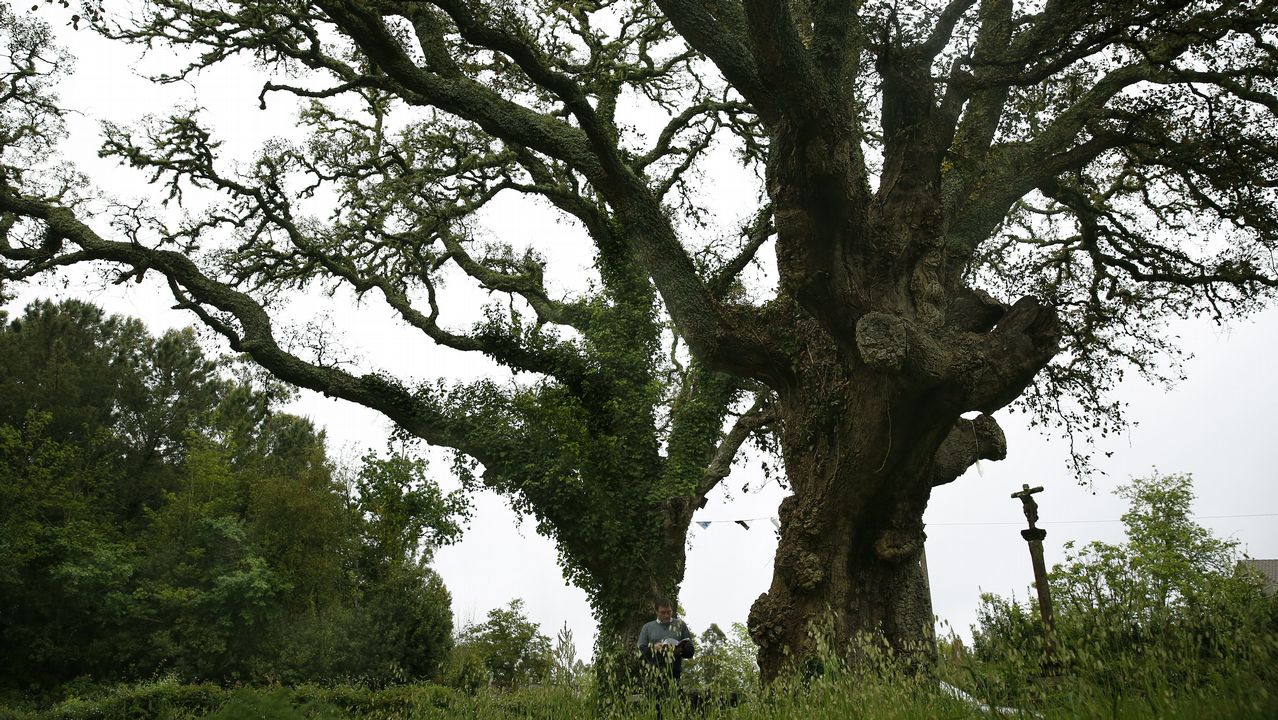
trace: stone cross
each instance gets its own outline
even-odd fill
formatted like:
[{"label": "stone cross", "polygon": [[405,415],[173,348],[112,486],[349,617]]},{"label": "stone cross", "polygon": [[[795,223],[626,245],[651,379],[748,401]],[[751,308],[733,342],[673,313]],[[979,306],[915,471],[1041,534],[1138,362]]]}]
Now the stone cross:
[{"label": "stone cross", "polygon": [[1022,499],[1024,513],[1028,521],[1029,529],[1033,530],[1037,530],[1036,523],[1038,519],[1038,507],[1032,495],[1043,491],[1045,487],[1041,486],[1032,488],[1027,484],[1023,484],[1023,490],[1013,493],[1010,497]]},{"label": "stone cross", "polygon": [[1032,488],[1027,484],[1023,484],[1022,490],[1011,494],[1011,498],[1021,500],[1029,528],[1021,531],[1021,535],[1028,543],[1032,560],[1039,605],[1044,631],[1044,659],[1043,666],[1044,674],[1050,677],[1056,677],[1060,671],[1057,651],[1053,612],[1044,559],[1042,542],[1046,535],[1046,531],[1037,527],[1038,515],[1038,506],[1032,496],[1044,490],[1042,486]]}]

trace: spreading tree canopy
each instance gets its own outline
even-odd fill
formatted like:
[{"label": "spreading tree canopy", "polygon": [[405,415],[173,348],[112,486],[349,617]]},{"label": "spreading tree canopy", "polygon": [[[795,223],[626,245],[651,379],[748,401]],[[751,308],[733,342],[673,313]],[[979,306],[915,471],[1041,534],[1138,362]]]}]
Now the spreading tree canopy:
[{"label": "spreading tree canopy", "polygon": [[[107,127],[103,152],[145,172],[175,200],[193,187],[216,188],[225,200],[180,222],[88,203],[74,176],[46,165],[63,111],[46,89],[53,62],[34,25],[6,17],[11,38],[1,114],[0,230],[3,277],[16,280],[84,262],[113,267],[121,279],[161,273],[180,304],[278,377],[380,410],[407,432],[483,463],[483,481],[513,494],[557,540],[569,571],[625,629],[638,611],[619,598],[678,584],[687,519],[746,433],[771,422],[794,494],[783,502],[774,580],[749,616],[765,676],[817,652],[825,632],[841,647],[860,631],[877,630],[902,649],[925,639],[932,617],[918,568],[924,509],[934,486],[953,480],[978,458],[1001,458],[1006,444],[991,413],[1019,399],[1074,426],[1109,428],[1118,419],[1103,392],[1127,366],[1149,371],[1168,344],[1157,331],[1164,317],[1245,312],[1272,296],[1274,285],[1278,2],[953,0],[949,2],[762,0],[188,2],[156,0],[117,21],[109,5],[90,16],[97,31],[119,41],[190,50],[164,79],[190,79],[204,68],[251,56],[262,75],[253,102],[289,95],[309,101],[300,118],[311,138],[273,143],[236,171],[196,114],[183,113],[136,128]],[[316,280],[380,295],[407,323],[445,347],[483,353],[540,381],[515,385],[415,386],[375,372],[357,374],[285,350],[271,321],[270,298]],[[497,198],[517,195],[551,206],[593,241],[595,279],[588,289],[561,297],[548,288],[542,255],[476,241],[472,220]],[[695,178],[713,148],[732,147],[760,179],[757,202],[741,236],[707,244],[696,222],[708,183]],[[452,271],[511,299],[467,332],[440,322],[439,283]],[[742,286],[740,274],[769,242],[775,248],[775,287]],[[666,314],[695,361],[667,360],[661,329]],[[327,217],[306,210],[307,197],[334,198]],[[663,551],[675,558],[670,574],[648,568]]]}]

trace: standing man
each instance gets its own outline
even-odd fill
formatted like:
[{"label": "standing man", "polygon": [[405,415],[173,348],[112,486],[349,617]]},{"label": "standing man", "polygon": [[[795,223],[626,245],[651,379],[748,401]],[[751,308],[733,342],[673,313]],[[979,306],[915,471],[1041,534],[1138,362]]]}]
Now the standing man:
[{"label": "standing man", "polygon": [[657,618],[643,625],[638,638],[638,648],[645,661],[660,670],[662,675],[677,681],[681,674],[683,659],[693,657],[695,650],[693,643],[693,637],[685,622],[674,616],[673,604],[667,598],[657,598],[654,603]]}]

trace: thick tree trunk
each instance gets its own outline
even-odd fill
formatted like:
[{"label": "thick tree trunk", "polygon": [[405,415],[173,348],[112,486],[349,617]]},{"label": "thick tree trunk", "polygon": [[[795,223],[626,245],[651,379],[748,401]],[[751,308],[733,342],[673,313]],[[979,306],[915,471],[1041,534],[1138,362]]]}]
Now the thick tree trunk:
[{"label": "thick tree trunk", "polygon": [[641,681],[642,667],[636,644],[641,627],[655,617],[654,599],[663,597],[677,604],[679,587],[683,579],[686,562],[686,538],[693,508],[685,497],[668,501],[660,512],[661,520],[660,539],[650,544],[639,565],[628,567],[602,559],[603,566],[596,576],[606,588],[591,599],[599,625],[595,648],[595,671],[601,687],[607,694],[628,693]]},{"label": "thick tree trunk", "polygon": [[[765,680],[833,658],[856,658],[863,643],[885,643],[914,663],[934,658],[932,611],[920,564],[924,541],[922,517],[933,486],[954,480],[976,457],[1000,457],[1006,446],[991,413],[1015,399],[1058,351],[1060,334],[1056,312],[1030,296],[1008,306],[965,287],[952,251],[962,246],[945,227],[937,166],[948,141],[941,138],[905,142],[884,163],[883,189],[871,200],[853,150],[829,152],[845,139],[838,129],[816,125],[780,131],[770,151],[768,182],[777,220],[777,255],[782,287],[794,304],[792,320],[771,323],[772,345],[785,349],[789,362],[760,371],[777,394],[779,434],[792,496],[782,503],[780,536],[771,587],[752,606],[749,625]],[[961,414],[971,410],[986,414],[960,424]],[[915,99],[930,107],[931,95]]]},{"label": "thick tree trunk", "polygon": [[[667,597],[673,602],[678,602],[675,591],[683,577],[681,571],[677,576],[673,573],[660,577],[638,574],[628,582],[629,590],[619,590],[611,602],[594,602],[594,609],[599,622],[599,631],[596,646],[596,653],[613,653],[634,654],[639,633],[643,625],[655,617],[653,601],[656,597]],[[662,590],[658,588],[674,588],[674,590]]]},{"label": "thick tree trunk", "polygon": [[910,395],[903,383],[867,369],[847,370],[832,347],[824,355],[810,347],[794,387],[779,396],[782,450],[793,495],[781,503],[781,526],[772,585],[753,605],[748,623],[759,650],[760,667],[766,680],[786,670],[810,668],[833,658],[855,658],[865,643],[886,641],[895,651],[925,662],[934,654],[932,606],[920,566],[924,538],[922,517],[933,482],[933,456],[959,413],[935,400]]},{"label": "thick tree trunk", "polygon": [[607,694],[613,695],[626,694],[638,682],[641,666],[641,661],[636,649],[636,643],[641,627],[653,617],[653,611],[645,593],[637,593],[636,602],[618,603],[602,613],[596,606],[599,622],[599,631],[596,639],[594,668],[600,688]]}]

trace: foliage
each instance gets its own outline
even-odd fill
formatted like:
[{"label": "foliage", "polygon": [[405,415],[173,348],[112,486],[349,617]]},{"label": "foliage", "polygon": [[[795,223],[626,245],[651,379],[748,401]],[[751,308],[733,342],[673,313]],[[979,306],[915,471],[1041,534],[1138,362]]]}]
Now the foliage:
[{"label": "foliage", "polygon": [[717,624],[712,624],[700,635],[695,661],[684,665],[682,683],[687,687],[701,688],[713,694],[749,693],[758,686],[759,678],[757,660],[757,648],[749,636],[747,628],[742,623],[733,623],[729,628],[730,635],[722,631]]},{"label": "foliage", "polygon": [[428,479],[420,462],[402,457],[365,456],[351,488],[336,483],[319,434],[308,421],[272,410],[280,392],[224,378],[186,330],[153,338],[137,321],[105,316],[92,306],[70,300],[64,304],[36,303],[0,329],[0,490],[0,656],[5,686],[46,690],[81,676],[101,681],[143,678],[163,670],[183,679],[296,681],[346,676],[373,682],[433,677],[451,646],[450,595],[426,563],[433,548],[458,536],[464,507],[456,494],[444,496]]},{"label": "foliage", "polygon": [[210,720],[236,720],[249,717],[273,720],[338,720],[344,716],[333,706],[325,703],[304,702],[295,706],[289,693],[284,690],[268,692],[241,690],[234,693],[218,711],[208,716]]},{"label": "foliage", "polygon": [[[1131,505],[1122,518],[1129,538],[1120,546],[1095,541],[1077,550],[1067,543],[1067,557],[1049,573],[1059,643],[1068,674],[1084,679],[1103,694],[1144,696],[1153,701],[1219,682],[1221,678],[1253,678],[1262,683],[1272,683],[1278,660],[1278,602],[1264,594],[1258,575],[1237,562],[1237,541],[1219,539],[1191,520],[1192,480],[1188,475],[1153,475],[1133,481],[1118,491]],[[980,661],[999,667],[1002,691],[1014,695],[1026,688],[1042,657],[1041,626],[1036,606],[985,594],[979,613],[979,626],[974,628],[975,654]]]},{"label": "foliage", "polygon": [[523,599],[512,599],[507,607],[490,609],[485,622],[462,628],[458,642],[459,647],[470,648],[480,659],[487,672],[487,683],[496,689],[509,690],[544,684],[550,680],[554,662],[550,639],[540,632],[538,626],[527,618],[523,611]]},{"label": "foliage", "polygon": [[460,493],[445,494],[428,478],[425,460],[396,454],[384,459],[371,452],[362,458],[350,492],[355,502],[355,509],[363,519],[362,533],[367,541],[367,551],[372,558],[403,558],[420,565],[429,562],[433,549],[459,540],[468,512],[468,505]]},{"label": "foliage", "polygon": [[[277,687],[228,689],[207,685],[185,685],[166,679],[145,683],[105,688],[46,707],[0,707],[0,720],[123,720],[142,717],[187,720],[209,717],[254,717],[269,720],[339,717],[355,720],[395,720],[405,718],[512,720],[591,720],[601,716],[597,698],[556,688],[532,688],[510,692],[484,691],[471,696],[438,686],[413,684],[376,689],[355,685]],[[886,675],[839,673],[805,682],[784,679],[774,692],[748,694],[732,706],[692,695],[667,703],[663,717],[715,720],[797,720],[858,717],[906,720],[989,718],[992,713],[943,689],[930,678],[902,676],[887,670]],[[1018,704],[1010,712],[1052,720],[1092,717],[1138,720],[1213,718],[1256,720],[1272,717],[1278,701],[1262,687],[1224,682],[1206,692],[1168,697],[1155,708],[1137,698],[1123,698],[1116,705],[1074,686],[1061,686],[1036,705]],[[650,702],[637,701],[614,709],[609,716],[621,720],[650,720],[656,715]]]},{"label": "foliage", "polygon": [[551,654],[551,663],[548,681],[551,685],[577,690],[581,690],[587,671],[587,666],[577,656],[577,647],[571,630],[566,621],[557,634]]},{"label": "foliage", "polygon": [[395,563],[392,572],[368,586],[363,595],[363,604],[350,631],[358,634],[343,653],[347,668],[341,668],[340,676],[361,678],[367,681],[400,681],[436,677],[446,661],[452,646],[453,620],[451,610],[451,597],[438,573],[423,566]]},{"label": "foliage", "polygon": [[475,645],[468,643],[458,643],[454,647],[441,674],[441,680],[445,686],[473,696],[482,689],[488,688],[490,683],[489,673],[482,651]]}]

